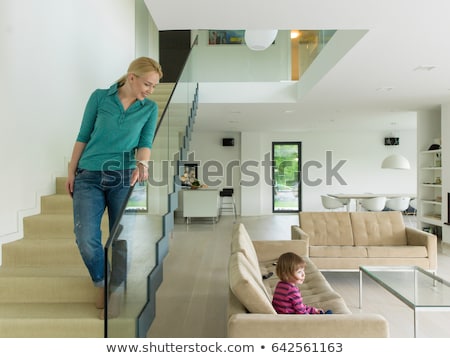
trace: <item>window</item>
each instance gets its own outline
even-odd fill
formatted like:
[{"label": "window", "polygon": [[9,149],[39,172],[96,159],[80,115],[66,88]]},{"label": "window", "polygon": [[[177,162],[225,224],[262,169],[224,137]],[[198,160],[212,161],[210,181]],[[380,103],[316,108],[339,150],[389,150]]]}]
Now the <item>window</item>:
[{"label": "window", "polygon": [[273,162],[272,171],[273,185],[272,192],[273,212],[296,212],[301,211],[301,174],[300,170],[301,166],[301,142],[272,142],[272,157]]}]

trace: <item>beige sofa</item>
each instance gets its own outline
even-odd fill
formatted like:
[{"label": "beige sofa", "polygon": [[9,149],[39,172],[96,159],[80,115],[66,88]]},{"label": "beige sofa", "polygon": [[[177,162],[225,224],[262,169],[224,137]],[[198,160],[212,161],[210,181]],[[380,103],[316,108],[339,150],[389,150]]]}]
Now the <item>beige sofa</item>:
[{"label": "beige sofa", "polygon": [[[341,296],[333,289],[319,270],[305,255],[307,251],[306,240],[252,241],[243,224],[236,224],[233,231],[228,271],[229,285],[228,326],[228,337],[235,338],[250,337],[254,338],[271,337],[296,338],[309,337],[323,338],[330,337],[345,337],[349,338],[366,337],[383,338],[389,335],[388,323],[382,316],[375,314],[352,314]],[[300,286],[303,297],[305,303],[320,308],[331,309],[334,314],[318,315],[299,315],[277,314],[271,304],[273,290],[278,280],[276,276],[274,263],[283,252],[294,252],[304,257],[307,262],[305,282]],[[273,276],[265,280],[261,277],[273,271]]]},{"label": "beige sofa", "polygon": [[435,235],[424,232],[415,228],[405,226],[401,212],[397,211],[384,211],[382,212],[299,212],[299,219],[300,226],[296,225],[291,226],[292,239],[304,242],[307,247],[306,253],[320,270],[358,270],[361,265],[394,265],[419,266],[427,270],[437,271],[437,239]]}]

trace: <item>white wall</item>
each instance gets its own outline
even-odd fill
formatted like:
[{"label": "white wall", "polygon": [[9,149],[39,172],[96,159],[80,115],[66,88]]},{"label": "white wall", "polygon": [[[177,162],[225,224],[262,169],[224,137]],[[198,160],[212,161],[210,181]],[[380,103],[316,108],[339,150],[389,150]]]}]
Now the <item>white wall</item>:
[{"label": "white wall", "polygon": [[[271,146],[273,141],[302,141],[302,165],[311,160],[323,163],[323,168],[310,170],[307,177],[312,181],[323,179],[322,185],[316,186],[303,184],[302,190],[304,211],[318,211],[323,210],[320,199],[320,194],[333,193],[362,193],[366,192],[383,193],[416,193],[417,161],[416,130],[403,131],[399,133],[400,141],[400,147],[384,147],[384,137],[390,134],[385,132],[365,132],[361,131],[276,133],[245,132],[240,135],[236,132],[235,137],[240,139],[232,150],[227,147],[222,147],[220,139],[229,135],[228,133],[195,132],[195,128],[190,148],[195,152],[195,157],[203,162],[214,159],[222,162],[225,167],[228,162],[238,159],[242,163],[253,161],[259,162],[259,167],[252,167],[251,171],[259,175],[260,180],[257,185],[239,187],[239,179],[248,181],[253,178],[244,175],[240,177],[233,176],[233,187],[237,188],[236,199],[240,207],[239,211],[243,216],[268,215],[272,214],[272,187],[264,179],[264,169],[262,164],[265,153],[271,153]],[[395,150],[410,159],[411,170],[404,171],[381,169],[381,161]],[[338,172],[347,184],[342,185],[334,178],[328,186],[325,181],[326,177],[325,163],[327,151],[332,151],[332,168],[341,160],[347,161]]]},{"label": "white wall", "polygon": [[2,83],[0,90],[2,113],[0,137],[2,172],[0,179],[0,244],[22,237],[21,217],[39,212],[39,195],[53,193],[55,188],[55,176],[66,175],[67,165],[78,130],[86,101],[93,90],[99,87],[108,87],[127,70],[128,65],[135,56],[135,0],[129,0],[38,0],[1,0],[0,6],[0,76]]},{"label": "white wall", "polygon": [[[244,82],[261,81],[261,78],[268,82],[276,82],[282,80],[288,80],[290,77],[290,31],[279,31],[274,44],[264,51],[255,51],[249,50],[247,46],[238,44],[216,45],[208,45],[208,30],[197,31],[198,37],[198,47],[197,52],[201,54],[198,57],[195,68],[193,70],[193,76],[199,82]],[[239,58],[239,61],[230,61],[234,58]]]},{"label": "white wall", "polygon": [[[241,145],[240,134],[236,132],[212,132],[204,133],[195,131],[195,124],[190,146],[190,156],[189,161],[192,158],[200,162],[199,169],[199,178],[203,184],[206,172],[203,170],[206,162],[210,167],[209,172],[215,172],[218,174],[208,178],[212,181],[208,185],[212,188],[234,187],[236,197],[240,197],[240,188],[237,184],[240,179],[239,163],[241,154]],[[235,142],[234,146],[222,147],[222,138],[234,138]],[[223,170],[216,171],[214,163],[217,163]],[[237,210],[240,213],[240,204],[236,202]]]}]

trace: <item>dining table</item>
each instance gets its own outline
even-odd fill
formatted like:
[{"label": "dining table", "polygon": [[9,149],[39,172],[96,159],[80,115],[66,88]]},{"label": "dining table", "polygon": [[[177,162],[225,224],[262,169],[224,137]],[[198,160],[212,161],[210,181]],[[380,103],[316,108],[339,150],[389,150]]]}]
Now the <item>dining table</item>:
[{"label": "dining table", "polygon": [[359,211],[359,201],[363,199],[368,199],[378,197],[385,197],[389,199],[401,197],[408,197],[412,199],[416,197],[416,194],[406,193],[329,193],[328,196],[336,198],[342,200],[348,200],[346,207],[349,212],[351,207],[351,202],[355,202],[355,211]]}]

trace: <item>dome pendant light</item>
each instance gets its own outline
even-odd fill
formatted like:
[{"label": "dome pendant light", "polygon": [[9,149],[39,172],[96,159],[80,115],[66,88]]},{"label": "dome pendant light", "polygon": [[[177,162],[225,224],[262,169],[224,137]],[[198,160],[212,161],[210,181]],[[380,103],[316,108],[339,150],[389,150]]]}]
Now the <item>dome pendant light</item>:
[{"label": "dome pendant light", "polygon": [[[388,156],[384,159],[382,163],[381,168],[386,169],[391,169],[410,170],[410,164],[407,158],[397,153],[395,153]],[[399,141],[399,135],[395,136],[392,131],[390,136],[384,138],[384,142],[385,146],[399,146],[400,142]],[[398,123],[392,122],[391,125],[394,126]]]},{"label": "dome pendant light", "polygon": [[252,50],[261,51],[267,49],[273,42],[277,36],[278,30],[245,30],[244,36],[246,45]]},{"label": "dome pendant light", "polygon": [[403,155],[396,154],[392,154],[384,159],[382,163],[381,167],[385,169],[402,169],[406,170],[410,169],[410,164],[406,157],[401,156]]}]

